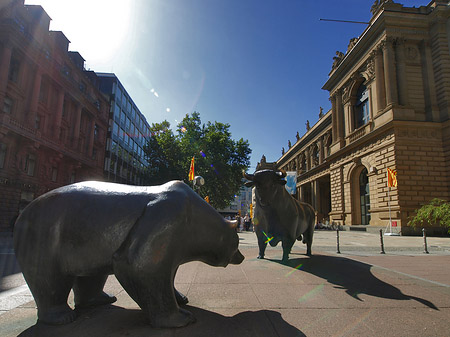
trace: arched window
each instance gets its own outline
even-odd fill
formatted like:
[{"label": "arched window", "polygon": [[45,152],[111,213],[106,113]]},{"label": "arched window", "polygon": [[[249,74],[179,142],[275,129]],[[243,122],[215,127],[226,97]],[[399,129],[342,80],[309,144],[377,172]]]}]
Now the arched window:
[{"label": "arched window", "polygon": [[360,84],[362,85],[358,88],[356,102],[354,107],[355,119],[355,129],[356,129],[368,123],[370,117],[369,98],[369,91],[364,84]]}]

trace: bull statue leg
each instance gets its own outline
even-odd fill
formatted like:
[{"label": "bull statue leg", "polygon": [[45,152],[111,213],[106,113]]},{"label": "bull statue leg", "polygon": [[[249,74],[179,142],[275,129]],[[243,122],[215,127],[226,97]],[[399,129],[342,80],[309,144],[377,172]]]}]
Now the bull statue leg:
[{"label": "bull statue leg", "polygon": [[307,231],[303,234],[303,240],[302,242],[307,245],[307,250],[306,255],[308,256],[312,256],[312,250],[311,250],[313,238],[314,230],[314,226],[310,226]]},{"label": "bull statue leg", "polygon": [[257,227],[256,232],[258,242],[259,250],[259,254],[257,258],[260,259],[264,259],[266,247],[267,247],[267,239],[259,228],[260,227]]},{"label": "bull statue leg", "polygon": [[282,243],[283,252],[282,263],[287,263],[289,258],[289,255],[293,246],[295,242],[295,239],[293,239],[283,238]]}]

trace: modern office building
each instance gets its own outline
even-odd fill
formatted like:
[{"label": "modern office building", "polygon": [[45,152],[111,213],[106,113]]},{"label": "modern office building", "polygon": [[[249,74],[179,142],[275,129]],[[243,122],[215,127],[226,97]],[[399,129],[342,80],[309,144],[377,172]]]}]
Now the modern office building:
[{"label": "modern office building", "polygon": [[[312,204],[318,212],[319,220],[328,219],[332,222],[352,228],[383,229],[392,221],[392,226],[404,234],[412,233],[412,229],[407,226],[408,220],[420,206],[435,198],[449,199],[450,195],[450,52],[450,1],[434,0],[418,8],[413,8],[391,1],[376,1],[371,7],[372,17],[367,27],[358,38],[351,39],[345,52],[336,52],[329,77],[322,89],[329,91],[332,108],[326,113],[320,113],[320,119],[284,153],[277,163],[277,167],[298,173],[298,197]],[[397,187],[387,187],[387,168],[397,171]],[[434,223],[428,231],[443,232],[443,228]]]},{"label": "modern office building", "polygon": [[104,93],[108,95],[110,104],[109,124],[104,167],[104,177],[106,181],[136,185],[143,185],[143,177],[148,163],[146,162],[143,149],[150,135],[150,129],[145,117],[139,110],[115,74],[109,73],[95,73],[100,80],[100,88]]},{"label": "modern office building", "polygon": [[45,192],[67,184],[84,180],[102,180],[108,121],[109,103],[99,89],[99,83],[95,73],[84,70],[84,60],[78,52],[68,52],[69,41],[61,31],[49,31],[50,18],[41,6],[25,5],[23,0],[1,1],[0,8],[0,231],[11,230],[13,221],[26,204]]}]

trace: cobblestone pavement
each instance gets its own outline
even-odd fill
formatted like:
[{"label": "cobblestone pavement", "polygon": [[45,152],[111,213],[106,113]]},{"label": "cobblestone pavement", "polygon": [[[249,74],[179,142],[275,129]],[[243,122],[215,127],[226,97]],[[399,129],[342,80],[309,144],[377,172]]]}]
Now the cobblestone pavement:
[{"label": "cobblestone pavement", "polygon": [[[340,232],[340,254],[336,253],[336,232],[326,231],[316,231],[314,235],[313,257],[304,256],[306,246],[297,241],[286,265],[280,263],[282,252],[281,246],[267,248],[265,260],[256,260],[258,250],[255,233],[249,232],[239,233],[241,250],[246,258],[241,265],[215,268],[196,261],[180,266],[175,282],[177,289],[187,295],[190,301],[186,308],[194,313],[197,319],[196,323],[181,329],[152,329],[142,312],[112,275],[104,289],[119,299],[114,305],[100,307],[81,312],[75,322],[65,326],[54,327],[36,323],[36,307],[31,295],[19,272],[2,278],[3,285],[10,278],[18,278],[5,290],[0,292],[0,336],[149,336],[378,336],[449,336],[450,324],[450,238],[427,238],[429,255],[424,253],[423,238],[383,236],[385,254],[380,254],[380,236],[376,234],[350,231]],[[0,252],[9,253],[8,243],[0,247]],[[73,296],[69,295],[69,304],[73,306]]]}]

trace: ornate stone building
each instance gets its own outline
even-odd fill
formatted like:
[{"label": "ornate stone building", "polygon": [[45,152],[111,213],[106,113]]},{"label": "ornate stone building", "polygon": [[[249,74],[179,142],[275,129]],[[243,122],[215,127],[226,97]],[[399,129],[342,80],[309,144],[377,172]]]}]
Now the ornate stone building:
[{"label": "ornate stone building", "polygon": [[[359,38],[352,39],[345,54],[337,51],[328,80],[322,88],[329,91],[332,108],[294,144],[276,163],[279,168],[298,171],[298,196],[318,209],[319,219],[324,218],[342,225],[372,228],[385,228],[389,223],[390,214],[393,222],[404,235],[412,232],[407,225],[408,218],[418,207],[434,198],[448,199],[450,195],[450,25],[450,1],[433,0],[426,6],[410,8],[392,1],[375,1],[371,10],[373,15],[368,26]],[[387,188],[387,167],[397,171],[398,187]],[[442,231],[441,227],[434,227],[429,231]]]},{"label": "ornate stone building", "polygon": [[99,90],[98,78],[95,73],[84,70],[84,60],[78,52],[68,52],[69,40],[60,31],[49,31],[50,18],[41,6],[25,5],[23,0],[2,1],[0,8],[0,216],[0,231],[8,230],[21,208],[38,196],[54,188],[78,181],[103,178],[104,157],[108,124],[109,102]]}]

